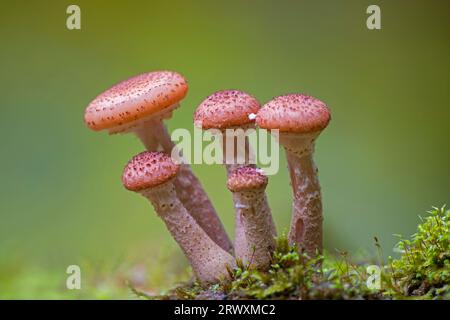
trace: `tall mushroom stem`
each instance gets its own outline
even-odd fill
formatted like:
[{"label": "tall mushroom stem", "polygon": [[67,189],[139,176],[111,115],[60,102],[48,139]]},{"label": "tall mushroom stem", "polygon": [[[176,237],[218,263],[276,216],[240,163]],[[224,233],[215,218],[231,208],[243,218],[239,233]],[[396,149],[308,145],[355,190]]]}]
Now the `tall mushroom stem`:
[{"label": "tall mushroom stem", "polygon": [[288,164],[293,192],[293,202],[291,226],[288,237],[290,244],[296,243],[300,249],[304,249],[310,256],[314,256],[318,252],[322,252],[322,221],[323,223],[321,192],[317,173],[318,171],[313,160],[312,153],[306,154],[300,157],[286,150]]},{"label": "tall mushroom stem", "polygon": [[200,281],[209,283],[228,276],[227,265],[233,267],[235,263],[234,258],[227,252],[221,248],[206,234],[204,230],[197,222],[187,211],[183,205],[178,199],[174,184],[170,181],[159,186],[143,190],[139,192],[150,201],[154,207],[157,213],[165,223],[168,229],[187,257],[197,277]]},{"label": "tall mushroom stem", "polygon": [[[173,182],[178,196],[181,202],[189,213],[197,222],[207,235],[223,249],[228,252],[233,252],[233,246],[212,204],[202,186],[200,182],[194,174],[188,164],[182,164],[178,175]],[[159,120],[152,120],[136,130],[136,134],[145,146],[148,151],[156,151],[160,149],[169,155],[176,146],[171,139],[169,134],[164,124]]]}]

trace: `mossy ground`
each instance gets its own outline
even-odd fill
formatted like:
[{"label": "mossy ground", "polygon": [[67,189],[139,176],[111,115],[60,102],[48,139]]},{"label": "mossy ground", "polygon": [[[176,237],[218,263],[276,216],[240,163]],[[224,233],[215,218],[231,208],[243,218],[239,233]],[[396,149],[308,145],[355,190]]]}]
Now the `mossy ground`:
[{"label": "mossy ground", "polygon": [[[273,255],[272,267],[266,272],[260,272],[239,263],[239,267],[229,271],[232,279],[207,287],[202,287],[198,283],[188,280],[191,274],[180,254],[164,253],[153,253],[147,262],[142,260],[142,254],[139,258],[125,259],[121,258],[118,266],[94,265],[88,262],[81,264],[83,278],[81,290],[68,290],[65,286],[66,276],[65,267],[52,270],[35,266],[28,268],[26,263],[18,263],[14,265],[0,265],[0,299],[134,299],[138,298],[153,299],[450,299],[450,210],[433,208],[418,226],[417,232],[408,239],[401,236],[395,250],[401,254],[396,260],[390,257],[384,258],[377,238],[374,243],[377,249],[377,262],[357,262],[346,252],[340,252],[336,255],[327,254],[311,259],[305,255],[299,255],[294,247],[289,246],[285,237],[280,237],[277,248]],[[380,289],[368,289],[367,282],[371,270],[366,269],[371,265],[379,265],[381,270]],[[177,287],[162,292],[163,288],[178,282]]]},{"label": "mossy ground", "polygon": [[[377,287],[369,264],[350,262],[346,252],[340,252],[339,258],[319,255],[313,259],[304,254],[298,254],[296,248],[289,245],[284,235],[278,239],[278,245],[273,255],[271,268],[267,271],[263,272],[252,269],[251,265],[245,266],[238,260],[238,267],[229,271],[231,280],[205,287],[195,282],[187,283],[158,296],[141,296],[154,299],[450,299],[450,211],[443,208],[433,208],[419,225],[417,232],[409,239],[400,238],[396,248],[401,254],[399,259],[388,258],[388,263],[384,264],[380,244],[375,237],[375,245],[378,252],[380,263],[379,269],[372,267],[380,271],[380,281]],[[376,287],[368,285],[368,280]]]}]

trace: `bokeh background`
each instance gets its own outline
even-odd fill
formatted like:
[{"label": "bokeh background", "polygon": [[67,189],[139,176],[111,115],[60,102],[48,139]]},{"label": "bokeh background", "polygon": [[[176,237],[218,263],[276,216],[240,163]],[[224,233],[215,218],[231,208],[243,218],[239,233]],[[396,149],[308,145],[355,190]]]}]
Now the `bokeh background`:
[{"label": "bokeh background", "polygon": [[[392,254],[396,233],[407,235],[415,232],[418,216],[434,205],[441,205],[450,201],[450,147],[449,143],[450,97],[450,1],[423,1],[308,0],[300,1],[81,1],[17,1],[3,2],[0,12],[0,133],[2,137],[0,200],[0,297],[21,298],[72,297],[74,293],[58,293],[44,287],[50,284],[64,292],[65,267],[70,264],[89,265],[96,270],[113,270],[129,258],[133,267],[148,259],[152,268],[161,263],[156,257],[161,252],[173,252],[174,259],[182,264],[181,254],[145,199],[123,189],[120,179],[122,169],[130,157],[144,149],[132,135],[113,136],[88,130],[83,123],[84,108],[97,94],[119,81],[142,72],[163,69],[176,70],[185,75],[190,83],[190,92],[167,126],[172,130],[181,127],[192,129],[192,114],[201,100],[217,89],[235,88],[247,91],[264,102],[282,93],[303,92],[318,97],[330,106],[334,119],[318,141],[315,158],[319,168],[325,208],[325,246],[332,253],[336,248],[369,257],[373,254],[373,235],[380,239],[386,256]],[[210,194],[229,232],[233,234],[233,211],[231,197],[225,186],[225,174],[222,167],[194,165],[194,169]],[[279,230],[286,230],[289,224],[291,195],[283,153],[280,173],[270,178],[268,195]],[[377,3],[382,9],[382,30],[371,31],[366,28],[366,7]],[[81,7],[82,30],[66,30],[66,7],[73,3]],[[85,297],[97,297],[86,286]]]}]

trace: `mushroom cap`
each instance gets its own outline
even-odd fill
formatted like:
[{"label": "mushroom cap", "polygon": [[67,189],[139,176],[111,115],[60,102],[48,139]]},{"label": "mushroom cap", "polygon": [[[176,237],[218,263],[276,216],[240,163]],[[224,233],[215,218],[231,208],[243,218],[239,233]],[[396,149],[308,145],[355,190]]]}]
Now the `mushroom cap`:
[{"label": "mushroom cap", "polygon": [[206,130],[211,129],[225,129],[238,126],[242,126],[254,123],[254,119],[248,118],[252,114],[256,114],[260,108],[260,104],[258,100],[252,96],[244,92],[237,90],[222,90],[214,93],[208,97],[198,106],[194,115],[194,123],[196,127]]},{"label": "mushroom cap", "polygon": [[302,94],[291,94],[277,97],[265,104],[259,111],[257,115],[256,122],[259,127],[266,129],[277,129],[281,132],[303,133],[318,132],[322,131],[328,124],[331,118],[330,110],[325,103],[313,97]]},{"label": "mushroom cap", "polygon": [[243,166],[245,167],[240,167],[234,170],[230,175],[227,182],[227,186],[230,191],[234,192],[249,191],[258,189],[262,189],[266,187],[268,183],[268,179],[261,169],[249,166]]},{"label": "mushroom cap", "polygon": [[177,175],[180,166],[172,161],[172,159],[167,155],[161,152],[142,152],[131,159],[123,170],[122,181],[126,189],[133,191],[140,191],[146,189],[155,187],[168,181]]},{"label": "mushroom cap", "polygon": [[178,73],[170,71],[153,71],[155,72],[146,73],[130,78],[119,83],[97,96],[88,106],[85,111],[84,119],[88,127],[96,131],[118,127],[136,122],[142,119],[161,112],[165,109],[177,103],[184,98],[188,90],[188,86],[184,77]]}]

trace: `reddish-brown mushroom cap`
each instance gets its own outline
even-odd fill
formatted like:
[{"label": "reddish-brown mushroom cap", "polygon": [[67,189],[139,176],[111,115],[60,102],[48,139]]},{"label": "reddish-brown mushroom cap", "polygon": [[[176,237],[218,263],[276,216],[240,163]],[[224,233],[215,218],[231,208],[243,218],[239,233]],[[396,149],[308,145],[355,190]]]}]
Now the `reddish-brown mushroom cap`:
[{"label": "reddish-brown mushroom cap", "polygon": [[227,184],[228,189],[233,192],[238,192],[258,189],[262,189],[266,187],[268,183],[268,179],[266,175],[261,171],[263,170],[253,167],[247,166],[245,167],[240,167],[233,171],[228,179]]},{"label": "reddish-brown mushroom cap", "polygon": [[177,103],[184,98],[188,89],[187,83],[183,76],[175,72],[169,71],[154,71],[156,72],[145,73],[121,82],[107,90],[98,96],[90,103],[86,109],[84,118],[87,126],[96,131],[118,127],[136,122],[142,119],[161,112],[165,109]]},{"label": "reddish-brown mushroom cap", "polygon": [[291,94],[277,97],[265,104],[259,111],[257,115],[256,122],[259,127],[266,129],[277,129],[281,132],[303,133],[318,132],[322,131],[328,124],[331,118],[330,112],[325,103],[313,97],[302,94]]},{"label": "reddish-brown mushroom cap", "polygon": [[177,175],[179,169],[179,165],[175,164],[169,156],[160,152],[142,152],[131,159],[125,168],[122,177],[122,182],[126,189],[133,191],[138,191],[158,186],[168,181]]},{"label": "reddish-brown mushroom cap", "polygon": [[224,129],[236,126],[241,126],[254,123],[254,119],[248,118],[252,114],[256,114],[260,108],[260,104],[256,98],[244,92],[237,90],[223,90],[215,93],[206,98],[198,107],[194,115],[194,123],[197,127],[205,130],[212,129]]}]

